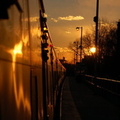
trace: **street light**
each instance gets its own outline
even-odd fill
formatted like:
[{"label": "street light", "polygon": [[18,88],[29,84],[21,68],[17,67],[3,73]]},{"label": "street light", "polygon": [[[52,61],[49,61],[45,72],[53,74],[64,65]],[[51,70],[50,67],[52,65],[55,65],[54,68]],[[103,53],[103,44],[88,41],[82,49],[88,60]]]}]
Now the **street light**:
[{"label": "street light", "polygon": [[79,45],[80,51],[80,62],[82,62],[82,37],[83,31],[83,27],[76,27],[77,32],[80,28],[81,29],[80,34],[80,47]]}]

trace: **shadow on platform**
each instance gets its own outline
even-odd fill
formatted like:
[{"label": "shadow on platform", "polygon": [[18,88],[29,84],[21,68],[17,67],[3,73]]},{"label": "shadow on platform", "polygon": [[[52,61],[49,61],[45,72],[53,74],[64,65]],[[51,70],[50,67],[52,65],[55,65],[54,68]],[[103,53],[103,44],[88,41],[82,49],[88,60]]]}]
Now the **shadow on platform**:
[{"label": "shadow on platform", "polygon": [[62,91],[62,105],[61,116],[61,120],[120,120],[120,108],[116,105],[111,103],[101,96],[97,94],[91,89],[84,83],[79,79],[80,80],[75,80],[75,78],[73,77],[66,77]]}]

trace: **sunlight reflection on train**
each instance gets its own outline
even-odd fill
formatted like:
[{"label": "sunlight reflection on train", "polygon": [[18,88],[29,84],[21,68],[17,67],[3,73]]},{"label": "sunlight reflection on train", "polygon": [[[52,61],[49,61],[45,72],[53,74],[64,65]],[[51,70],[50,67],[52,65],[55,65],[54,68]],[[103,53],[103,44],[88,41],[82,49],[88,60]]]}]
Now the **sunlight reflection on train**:
[{"label": "sunlight reflection on train", "polygon": [[29,99],[26,97],[25,96],[23,88],[23,86],[22,82],[20,83],[19,81],[19,89],[17,86],[17,80],[16,76],[17,78],[16,73],[16,57],[18,54],[21,58],[22,56],[22,42],[18,42],[20,43],[16,44],[13,50],[11,50],[7,51],[11,54],[12,54],[13,64],[12,62],[13,72],[13,80],[14,92],[16,104],[18,109],[20,109],[21,104],[23,104],[24,110],[27,110],[31,115],[31,110],[30,103]]}]

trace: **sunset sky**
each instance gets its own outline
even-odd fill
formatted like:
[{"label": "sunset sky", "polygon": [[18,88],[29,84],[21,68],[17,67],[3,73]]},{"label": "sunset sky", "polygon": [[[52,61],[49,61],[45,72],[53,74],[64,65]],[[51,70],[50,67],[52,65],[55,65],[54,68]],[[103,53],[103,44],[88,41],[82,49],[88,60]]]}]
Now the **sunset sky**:
[{"label": "sunset sky", "polygon": [[[94,25],[93,18],[96,14],[96,0],[43,0],[47,16],[48,16],[48,20],[47,22],[51,35],[54,46],[65,48],[63,47],[68,47],[69,43],[74,41],[78,38],[80,37],[80,33],[74,29],[78,26],[82,26],[84,30],[85,31],[86,31]],[[120,18],[120,0],[98,0],[100,1],[99,16],[101,18],[107,19],[109,21],[113,22],[117,22]]]}]

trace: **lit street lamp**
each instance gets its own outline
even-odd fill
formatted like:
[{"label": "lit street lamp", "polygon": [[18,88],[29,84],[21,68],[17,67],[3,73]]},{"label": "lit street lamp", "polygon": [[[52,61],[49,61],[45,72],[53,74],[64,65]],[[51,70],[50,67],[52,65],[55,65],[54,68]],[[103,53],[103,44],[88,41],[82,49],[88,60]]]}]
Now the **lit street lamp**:
[{"label": "lit street lamp", "polygon": [[80,62],[82,62],[82,37],[83,31],[83,27],[76,27],[77,32],[80,28],[81,29],[80,34],[80,47],[79,45],[80,51]]}]

